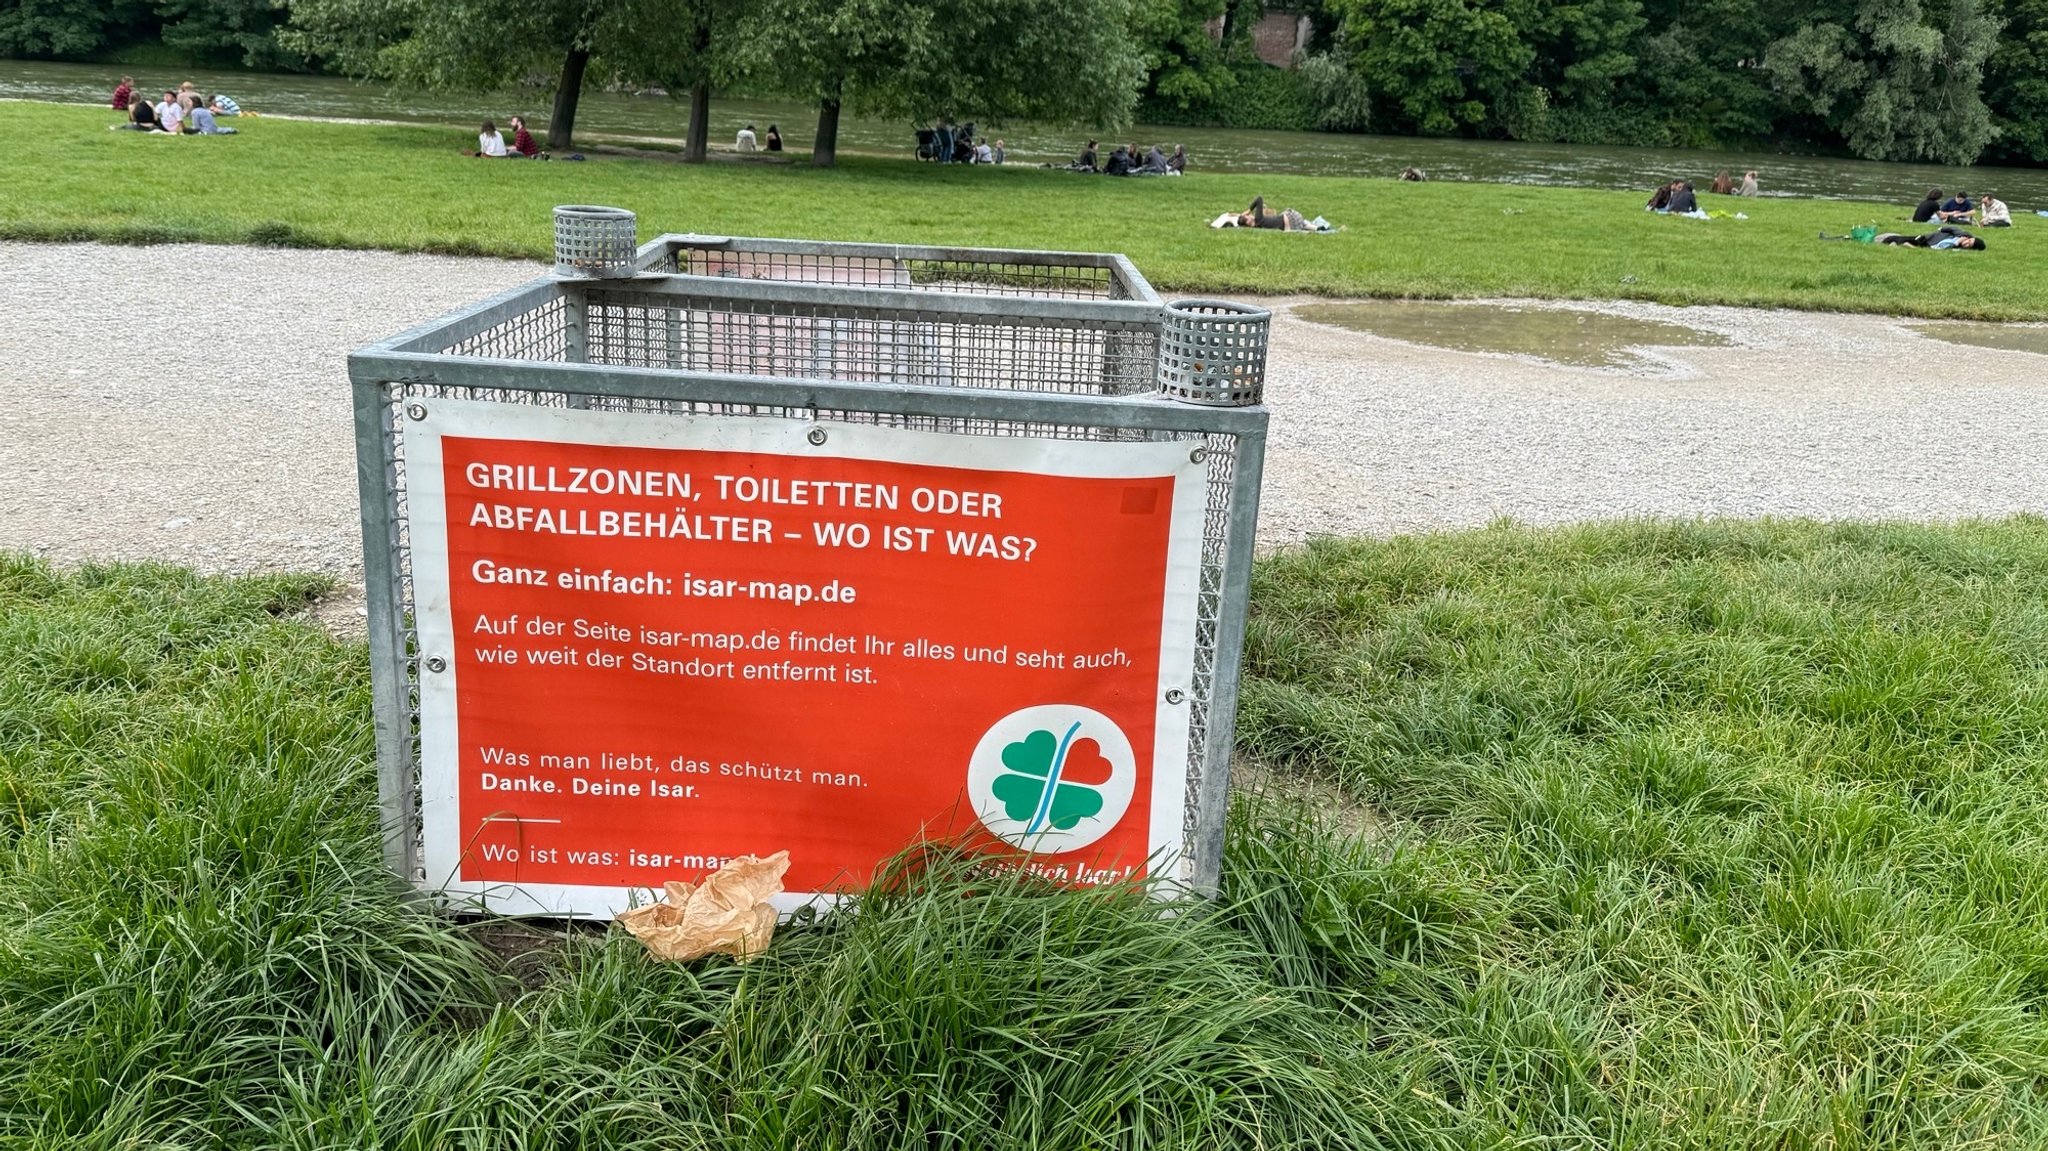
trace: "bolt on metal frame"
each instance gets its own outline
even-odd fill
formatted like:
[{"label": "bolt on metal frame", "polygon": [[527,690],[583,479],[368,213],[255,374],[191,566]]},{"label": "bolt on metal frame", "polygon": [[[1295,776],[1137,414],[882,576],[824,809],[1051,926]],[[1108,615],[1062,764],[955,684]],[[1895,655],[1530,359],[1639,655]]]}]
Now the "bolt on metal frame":
[{"label": "bolt on metal frame", "polygon": [[1240,375],[1229,382],[1239,407],[1177,401],[1155,390],[1166,307],[1128,259],[1116,255],[669,235],[639,247],[631,279],[543,277],[357,351],[350,356],[374,691],[374,716],[386,862],[413,887],[426,887],[420,840],[418,690],[421,660],[413,619],[411,544],[400,429],[408,405],[445,397],[548,407],[854,423],[987,436],[1186,441],[1208,469],[1193,681],[1185,692],[1189,731],[1187,843],[1176,877],[1200,893],[1214,893],[1219,878],[1243,634],[1268,416]]}]

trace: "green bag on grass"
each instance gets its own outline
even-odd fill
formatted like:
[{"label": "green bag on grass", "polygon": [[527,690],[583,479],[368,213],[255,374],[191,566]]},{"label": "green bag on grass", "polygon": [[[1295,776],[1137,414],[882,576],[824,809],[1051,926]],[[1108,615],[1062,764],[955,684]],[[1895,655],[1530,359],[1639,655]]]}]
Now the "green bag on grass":
[{"label": "green bag on grass", "polygon": [[1873,243],[1878,233],[1878,228],[1874,225],[1853,226],[1850,234],[1851,238],[1862,243]]}]

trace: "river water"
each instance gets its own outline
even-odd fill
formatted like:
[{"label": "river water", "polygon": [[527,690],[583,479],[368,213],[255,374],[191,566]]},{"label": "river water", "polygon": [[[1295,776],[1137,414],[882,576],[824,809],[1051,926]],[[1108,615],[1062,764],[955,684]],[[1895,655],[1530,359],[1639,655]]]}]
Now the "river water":
[{"label": "river water", "polygon": [[[1139,125],[1118,135],[1128,141],[1187,145],[1193,170],[1388,177],[1413,164],[1435,179],[1644,190],[1673,177],[1692,178],[1703,190],[1716,171],[1757,169],[1766,195],[1883,200],[1909,205],[1929,186],[1992,192],[2020,209],[2048,208],[2048,169],[1958,168],[1752,152],[1718,152]],[[284,115],[440,123],[473,131],[477,121],[523,113],[537,128],[549,109],[546,94],[537,90],[495,95],[397,92],[337,77],[139,69],[137,82],[148,92],[190,80],[204,92],[226,91],[247,109]],[[578,137],[679,143],[687,118],[687,100],[655,95],[591,92],[581,102]],[[123,71],[122,67],[0,60],[0,98],[104,105]],[[711,131],[714,143],[728,141],[741,126],[778,124],[792,149],[808,149],[815,123],[815,110],[794,102],[721,98],[713,101]],[[1077,152],[1085,132],[1038,125],[1006,125],[988,132],[1005,138],[1011,162],[1064,162]],[[904,156],[913,149],[913,127],[903,122],[861,118],[856,107],[841,121],[841,151]]]}]

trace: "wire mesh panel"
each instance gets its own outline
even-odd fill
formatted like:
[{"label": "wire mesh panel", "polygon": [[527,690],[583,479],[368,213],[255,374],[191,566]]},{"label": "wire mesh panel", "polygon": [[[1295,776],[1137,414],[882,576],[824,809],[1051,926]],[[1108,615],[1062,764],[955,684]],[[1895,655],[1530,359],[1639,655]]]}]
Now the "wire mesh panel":
[{"label": "wire mesh panel", "polygon": [[682,282],[582,290],[586,362],[723,373],[846,380],[885,385],[993,388],[1098,394],[1128,394],[1150,389],[1158,346],[1157,325],[1137,316],[1032,317],[1008,313],[995,301],[957,310],[895,308],[855,298],[793,298],[786,287],[766,296],[740,296]]},{"label": "wire mesh panel", "polygon": [[802,284],[853,284],[958,293],[1084,300],[1126,300],[1157,305],[1159,299],[1137,269],[1120,255],[992,250],[678,235],[658,237],[640,250],[640,265],[645,271]]},{"label": "wire mesh panel", "polygon": [[[389,824],[387,859],[416,886],[434,887],[422,866],[420,688],[438,654],[421,647],[413,519],[419,511],[407,482],[406,425],[449,400],[603,414],[724,417],[818,428],[819,441],[835,426],[905,429],[989,440],[1102,441],[1185,445],[1180,460],[1198,464],[1199,577],[1194,582],[1191,678],[1166,697],[1183,708],[1186,857],[1173,862],[1178,879],[1208,891],[1217,881],[1243,621],[1266,425],[1264,409],[1191,406],[1157,392],[1158,326],[1129,313],[1076,313],[1024,296],[964,301],[939,292],[921,309],[901,297],[918,273],[914,263],[793,265],[773,253],[746,253],[738,265],[839,278],[808,284],[769,279],[721,292],[715,277],[679,272],[597,285],[538,282],[351,356],[370,599],[381,791]],[[844,262],[869,254],[797,253]]]}]

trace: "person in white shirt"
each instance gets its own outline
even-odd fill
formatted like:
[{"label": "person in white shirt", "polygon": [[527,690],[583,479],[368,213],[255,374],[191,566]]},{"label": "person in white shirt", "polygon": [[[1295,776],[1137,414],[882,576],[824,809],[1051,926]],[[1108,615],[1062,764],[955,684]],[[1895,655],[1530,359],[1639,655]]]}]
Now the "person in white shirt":
[{"label": "person in white shirt", "polygon": [[1978,199],[1977,210],[1979,214],[1978,224],[1982,227],[2011,227],[2010,211],[2007,205],[1986,192]]},{"label": "person in white shirt", "polygon": [[182,131],[183,109],[176,92],[166,89],[163,94],[164,98],[155,108],[159,131],[176,135]]},{"label": "person in white shirt", "polygon": [[996,162],[993,150],[985,140],[976,145],[974,155],[974,162],[980,164],[991,164]]},{"label": "person in white shirt", "polygon": [[734,147],[734,151],[749,153],[757,151],[757,139],[753,125],[749,124],[737,133]]},{"label": "person in white shirt", "polygon": [[492,120],[487,120],[482,123],[478,141],[477,157],[491,157],[504,158],[508,155],[505,141]]}]

